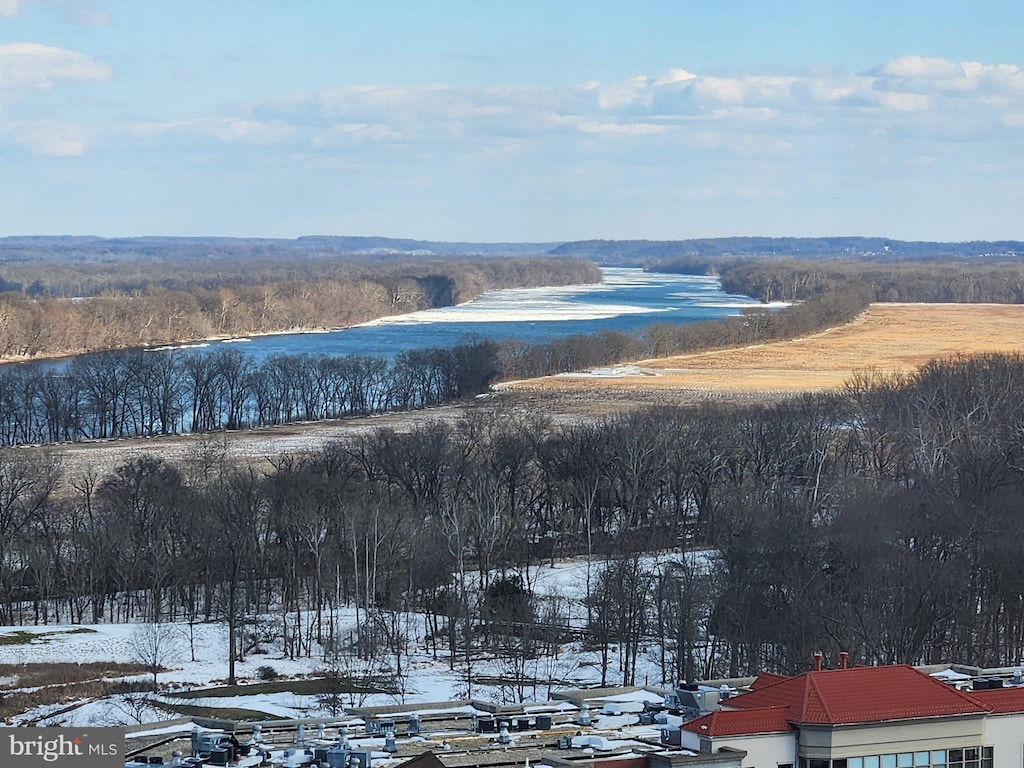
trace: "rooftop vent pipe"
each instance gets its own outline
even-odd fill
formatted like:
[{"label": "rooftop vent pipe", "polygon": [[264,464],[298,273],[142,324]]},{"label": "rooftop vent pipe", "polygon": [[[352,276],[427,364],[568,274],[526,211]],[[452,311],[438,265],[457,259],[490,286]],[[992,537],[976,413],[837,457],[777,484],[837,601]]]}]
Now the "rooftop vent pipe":
[{"label": "rooftop vent pipe", "polygon": [[501,744],[508,744],[512,741],[508,731],[508,722],[504,721],[500,721],[499,735],[497,741]]},{"label": "rooftop vent pipe", "polygon": [[577,719],[577,724],[581,726],[589,726],[592,724],[587,703],[582,701]]}]

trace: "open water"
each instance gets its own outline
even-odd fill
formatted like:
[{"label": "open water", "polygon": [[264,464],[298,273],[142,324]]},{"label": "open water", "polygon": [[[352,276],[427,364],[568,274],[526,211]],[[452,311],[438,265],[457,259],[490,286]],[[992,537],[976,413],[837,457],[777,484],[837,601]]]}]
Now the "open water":
[{"label": "open water", "polygon": [[186,346],[211,351],[222,348],[222,344],[235,344],[258,361],[276,354],[346,355],[352,353],[390,358],[405,350],[454,345],[470,334],[493,339],[519,339],[535,343],[578,333],[591,333],[604,330],[633,331],[655,322],[694,322],[738,314],[745,308],[759,305],[751,297],[724,293],[717,278],[642,272],[632,268],[604,268],[603,284],[521,289],[506,289],[489,292],[466,304],[379,319],[353,328],[329,332],[271,335]]}]

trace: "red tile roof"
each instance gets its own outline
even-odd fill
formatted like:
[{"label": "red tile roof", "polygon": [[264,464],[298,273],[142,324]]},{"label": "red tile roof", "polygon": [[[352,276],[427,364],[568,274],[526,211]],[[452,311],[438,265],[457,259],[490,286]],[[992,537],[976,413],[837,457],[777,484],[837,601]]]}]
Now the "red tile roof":
[{"label": "red tile roof", "polygon": [[750,686],[750,690],[756,690],[781,681],[788,679],[788,676],[770,672],[763,672],[758,675]]},{"label": "red tile roof", "polygon": [[994,714],[1024,713],[1024,687],[1004,687],[1006,688],[975,690],[970,692],[970,695]]},{"label": "red tile roof", "polygon": [[973,697],[906,665],[881,667],[864,667],[810,672],[770,684],[731,698],[726,703],[727,707],[748,710],[769,707],[785,707],[789,721],[799,724],[836,725],[957,715],[984,714],[990,709]]},{"label": "red tile roof", "polygon": [[718,710],[684,724],[682,728],[706,737],[737,736],[792,731],[793,727],[788,720],[788,710],[784,707],[765,707],[742,710]]}]

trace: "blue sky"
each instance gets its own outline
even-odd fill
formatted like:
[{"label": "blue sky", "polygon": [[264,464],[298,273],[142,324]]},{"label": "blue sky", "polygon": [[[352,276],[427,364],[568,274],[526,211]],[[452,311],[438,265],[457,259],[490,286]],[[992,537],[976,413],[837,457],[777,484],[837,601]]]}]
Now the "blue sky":
[{"label": "blue sky", "polygon": [[862,2],[633,2],[554,0],[353,3],[334,0],[0,0],[0,234],[203,235],[292,237],[303,234],[375,234],[429,239],[547,241],[590,238],[676,238],[739,235],[876,235],[907,239],[1024,239],[1024,4],[1017,0]]}]

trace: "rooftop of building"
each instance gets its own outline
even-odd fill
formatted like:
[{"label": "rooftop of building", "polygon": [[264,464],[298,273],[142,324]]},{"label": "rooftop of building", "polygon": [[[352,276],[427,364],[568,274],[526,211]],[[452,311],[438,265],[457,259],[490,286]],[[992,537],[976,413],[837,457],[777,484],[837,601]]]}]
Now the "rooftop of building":
[{"label": "rooftop of building", "polygon": [[[330,722],[305,722],[300,733],[298,721],[267,722],[253,735],[253,724],[203,723],[237,735],[240,742],[255,738],[268,752],[297,747],[311,749],[345,744],[347,749],[364,752],[374,768],[393,768],[430,751],[446,768],[542,764],[588,768],[614,760],[617,768],[684,766],[702,768],[709,758],[698,746],[703,739],[788,733],[800,727],[840,727],[916,719],[978,717],[1024,713],[1024,685],[1019,670],[1006,669],[975,676],[949,666],[923,669],[901,665],[817,670],[792,676],[767,673],[753,679],[712,682],[675,689],[678,696],[687,689],[714,711],[697,713],[666,707],[673,692],[649,687],[590,689],[561,692],[556,700],[507,706],[475,701],[448,702],[353,709]],[[130,753],[182,751],[194,723],[182,720],[176,732],[157,727],[150,733],[136,733]]]}]

